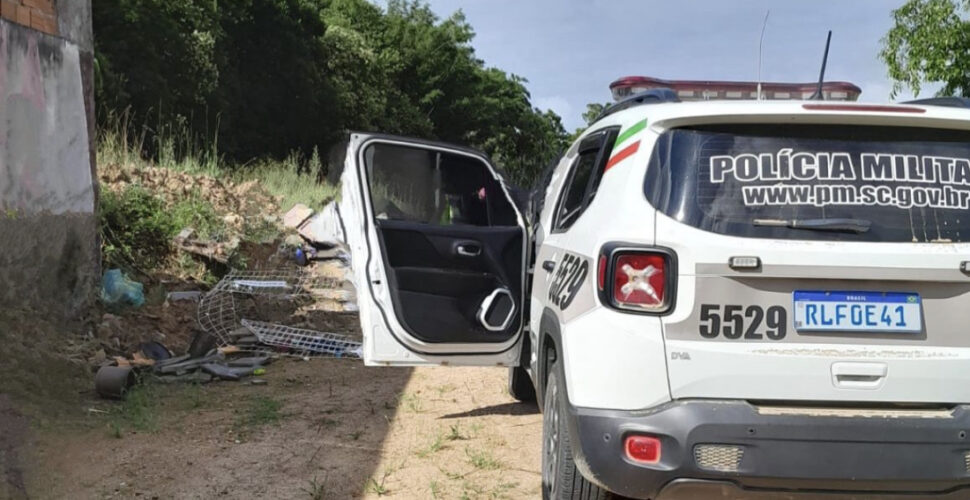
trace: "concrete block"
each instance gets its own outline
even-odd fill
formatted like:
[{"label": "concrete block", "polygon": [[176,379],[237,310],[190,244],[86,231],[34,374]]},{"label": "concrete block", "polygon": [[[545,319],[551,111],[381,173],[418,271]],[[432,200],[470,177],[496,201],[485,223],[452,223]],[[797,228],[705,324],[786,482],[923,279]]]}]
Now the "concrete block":
[{"label": "concrete block", "polygon": [[54,0],[59,35],[64,38],[78,45],[82,52],[93,52],[93,42],[91,0]]},{"label": "concrete block", "polygon": [[315,211],[303,204],[295,204],[283,217],[283,223],[286,228],[295,229],[302,225]]}]

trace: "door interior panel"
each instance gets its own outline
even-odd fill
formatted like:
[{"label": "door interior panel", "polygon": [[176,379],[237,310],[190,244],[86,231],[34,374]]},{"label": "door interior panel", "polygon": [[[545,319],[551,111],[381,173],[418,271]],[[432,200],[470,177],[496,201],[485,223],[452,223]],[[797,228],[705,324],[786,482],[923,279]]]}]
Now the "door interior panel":
[{"label": "door interior panel", "polygon": [[381,238],[392,299],[398,320],[413,337],[429,343],[485,343],[506,341],[518,332],[519,320],[515,320],[503,331],[489,331],[480,324],[476,316],[484,299],[499,287],[508,289],[516,304],[521,304],[521,290],[523,231],[517,226],[436,225],[409,221],[377,220],[377,228]]}]

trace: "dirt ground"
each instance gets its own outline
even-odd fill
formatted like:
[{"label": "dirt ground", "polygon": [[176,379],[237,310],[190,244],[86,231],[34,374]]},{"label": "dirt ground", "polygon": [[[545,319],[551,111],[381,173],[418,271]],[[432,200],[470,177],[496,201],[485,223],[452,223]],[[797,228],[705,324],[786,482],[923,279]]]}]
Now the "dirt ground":
[{"label": "dirt ground", "polygon": [[28,498],[442,498],[539,498],[541,417],[535,404],[517,403],[506,394],[506,370],[498,368],[368,368],[356,359],[283,359],[269,366],[265,385],[225,382],[206,385],[150,385],[131,395],[125,403],[108,403],[90,397],[77,411],[77,419],[33,431],[21,447],[23,467],[15,469]]}]

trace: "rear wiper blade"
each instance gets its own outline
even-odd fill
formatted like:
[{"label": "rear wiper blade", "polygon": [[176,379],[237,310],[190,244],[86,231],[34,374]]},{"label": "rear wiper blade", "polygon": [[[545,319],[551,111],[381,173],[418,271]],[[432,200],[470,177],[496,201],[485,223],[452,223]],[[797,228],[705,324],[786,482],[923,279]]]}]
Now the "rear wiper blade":
[{"label": "rear wiper blade", "polygon": [[871,221],[863,219],[843,218],[829,218],[827,219],[757,219],[753,220],[753,225],[758,226],[785,227],[797,229],[824,231],[836,231],[860,233],[866,232],[870,229]]}]

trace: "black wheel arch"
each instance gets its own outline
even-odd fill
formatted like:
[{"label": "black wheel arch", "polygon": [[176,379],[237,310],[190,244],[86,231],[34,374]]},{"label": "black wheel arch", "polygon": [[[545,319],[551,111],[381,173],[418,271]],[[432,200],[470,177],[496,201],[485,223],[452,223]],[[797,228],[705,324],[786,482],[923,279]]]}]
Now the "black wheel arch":
[{"label": "black wheel arch", "polygon": [[[549,369],[553,361],[559,361],[560,375],[564,375],[563,359],[561,352],[562,341],[559,321],[555,313],[548,307],[543,310],[540,322],[540,328],[538,338],[539,345],[537,346],[538,362],[536,379],[537,401],[544,401],[546,384],[548,380]],[[565,376],[561,380],[561,390],[566,391]]]}]

